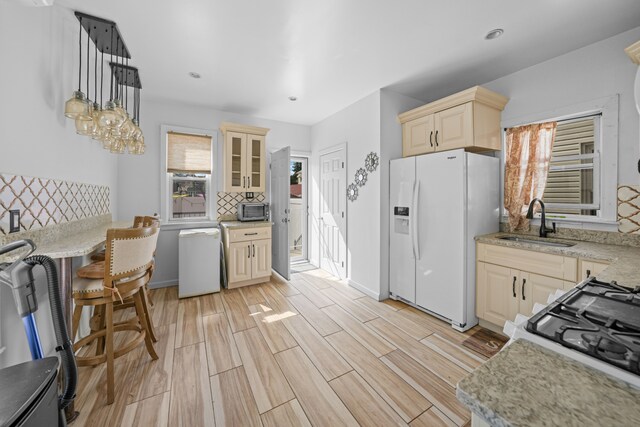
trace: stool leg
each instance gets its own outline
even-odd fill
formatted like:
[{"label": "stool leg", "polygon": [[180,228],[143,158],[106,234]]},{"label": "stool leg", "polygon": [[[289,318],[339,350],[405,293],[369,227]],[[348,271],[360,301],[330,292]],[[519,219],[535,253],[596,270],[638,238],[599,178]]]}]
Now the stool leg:
[{"label": "stool leg", "polygon": [[143,306],[142,300],[142,296],[141,292],[138,292],[133,296],[134,300],[137,314],[140,321],[140,324],[144,334],[145,334],[145,344],[148,352],[153,360],[157,360],[158,356],[153,345],[153,343],[147,329],[147,322],[145,312]]},{"label": "stool leg", "polygon": [[110,301],[105,307],[106,337],[106,348],[107,382],[107,404],[111,405],[114,401],[114,338],[113,309],[113,305]]},{"label": "stool leg", "polygon": [[[94,310],[99,319],[98,324],[98,330],[105,329],[106,325],[105,316],[105,305],[95,306]],[[97,338],[96,347],[96,355],[100,355],[104,354],[105,350],[105,337],[104,336]]]},{"label": "stool leg", "polygon": [[149,310],[149,303],[148,305],[149,294],[146,288],[142,286],[141,291],[143,294],[141,299],[147,323],[147,330],[153,342],[155,343],[159,342],[155,333],[155,329],[153,324],[153,320],[151,314]]},{"label": "stool leg", "polygon": [[150,291],[149,290],[148,285],[145,285],[145,287],[147,298],[148,303],[152,308],[154,305],[154,304],[152,296]]},{"label": "stool leg", "polygon": [[83,306],[79,305],[76,305],[73,312],[72,323],[72,328],[71,341],[74,342],[76,338],[80,320],[82,314],[82,310]]}]

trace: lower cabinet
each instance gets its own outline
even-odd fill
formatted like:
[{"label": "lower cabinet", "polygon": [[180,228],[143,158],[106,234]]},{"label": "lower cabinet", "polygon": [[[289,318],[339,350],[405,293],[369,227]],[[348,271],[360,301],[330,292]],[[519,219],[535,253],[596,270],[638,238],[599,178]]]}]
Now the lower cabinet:
[{"label": "lower cabinet", "polygon": [[528,316],[532,316],[532,310],[535,303],[546,304],[549,295],[559,290],[567,290],[574,286],[573,282],[545,276],[497,265],[481,262],[477,262],[477,304],[476,309],[478,317],[491,323],[502,327],[507,320],[513,320],[518,313]]},{"label": "lower cabinet", "polygon": [[225,243],[226,264],[228,288],[234,288],[268,281],[271,276],[272,253],[271,252],[271,226],[267,227],[255,227],[243,229],[235,228],[225,233],[224,237]]},{"label": "lower cabinet", "polygon": [[609,264],[601,261],[595,261],[583,259],[580,259],[579,264],[579,281],[585,280],[590,277],[595,277],[599,275]]}]

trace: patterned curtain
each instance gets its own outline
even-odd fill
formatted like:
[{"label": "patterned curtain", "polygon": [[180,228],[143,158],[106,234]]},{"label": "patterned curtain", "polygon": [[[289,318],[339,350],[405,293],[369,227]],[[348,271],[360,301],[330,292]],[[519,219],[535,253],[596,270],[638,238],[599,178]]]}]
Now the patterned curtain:
[{"label": "patterned curtain", "polygon": [[556,121],[547,123],[535,124],[507,129],[506,138],[505,172],[504,189],[504,205],[508,213],[509,230],[526,230],[529,226],[529,222],[525,216],[530,202],[535,198],[542,198],[546,183],[553,144],[557,125]]}]

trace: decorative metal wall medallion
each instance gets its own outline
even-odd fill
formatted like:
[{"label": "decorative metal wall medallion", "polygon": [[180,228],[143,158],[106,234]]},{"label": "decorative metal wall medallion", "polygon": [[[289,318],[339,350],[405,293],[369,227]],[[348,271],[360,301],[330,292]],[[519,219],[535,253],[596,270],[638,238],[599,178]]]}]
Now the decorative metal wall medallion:
[{"label": "decorative metal wall medallion", "polygon": [[358,196],[358,187],[356,184],[352,183],[347,188],[347,198],[352,202],[356,200]]},{"label": "decorative metal wall medallion", "polygon": [[374,152],[370,152],[372,153],[368,154],[365,160],[365,166],[367,170],[367,171],[372,172],[376,170],[379,164],[379,156]]},{"label": "decorative metal wall medallion", "polygon": [[355,184],[360,187],[361,187],[365,185],[367,181],[367,172],[364,168],[360,168],[356,171],[355,176]]}]

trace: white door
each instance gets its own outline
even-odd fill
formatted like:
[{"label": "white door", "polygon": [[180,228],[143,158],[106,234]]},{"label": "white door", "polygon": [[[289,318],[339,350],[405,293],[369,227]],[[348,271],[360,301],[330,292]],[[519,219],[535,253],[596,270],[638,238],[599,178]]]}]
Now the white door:
[{"label": "white door", "polygon": [[418,204],[418,244],[420,248],[420,256],[417,262],[416,279],[416,304],[455,322],[464,323],[465,305],[464,287],[465,283],[465,206],[464,201],[466,197],[465,153],[461,150],[418,156],[416,160],[416,178],[419,183]]},{"label": "white door", "polygon": [[320,262],[320,268],[340,278],[346,278],[346,253],[347,249],[346,236],[346,148],[341,148],[335,151],[321,155],[320,160]]},{"label": "white door", "polygon": [[390,290],[393,295],[415,303],[416,277],[416,260],[420,255],[420,249],[417,244],[417,221],[414,203],[417,189],[416,184],[416,157],[409,157],[402,159],[392,160],[390,164],[390,253],[389,258],[390,268]]},{"label": "white door", "polygon": [[290,179],[290,147],[286,147],[271,154],[271,210],[273,226],[272,233],[272,259],[273,269],[284,278],[288,280],[290,276],[289,229],[288,225],[289,221],[290,207],[289,201]]}]

